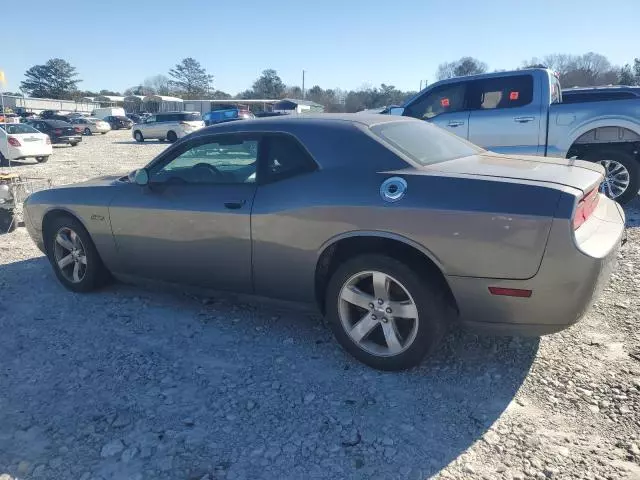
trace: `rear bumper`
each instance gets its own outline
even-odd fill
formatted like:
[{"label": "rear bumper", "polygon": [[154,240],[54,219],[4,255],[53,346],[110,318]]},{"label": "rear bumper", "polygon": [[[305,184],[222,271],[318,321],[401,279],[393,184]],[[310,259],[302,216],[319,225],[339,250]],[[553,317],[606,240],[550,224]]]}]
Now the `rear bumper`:
[{"label": "rear bumper", "polygon": [[11,160],[18,160],[22,159],[39,157],[44,156],[48,156],[52,154],[52,148],[50,144],[46,146],[42,141],[41,144],[37,147],[26,146],[18,147],[9,146],[8,153],[8,158]]},{"label": "rear bumper", "polygon": [[[597,243],[584,248],[584,244],[577,245],[572,241],[568,221],[554,221],[544,257],[537,275],[527,280],[511,280],[448,276],[449,283],[458,304],[461,324],[477,331],[511,335],[543,335],[558,332],[579,321],[597,299],[606,285],[615,266],[619,250],[624,239],[624,213],[617,203],[604,199],[596,217],[589,220],[593,232],[588,241]],[[492,295],[489,291],[490,286],[529,290],[533,292],[529,298],[522,298]]]},{"label": "rear bumper", "polygon": [[59,144],[78,143],[82,141],[82,136],[78,134],[79,135],[68,136],[52,137],[51,140],[52,143]]}]

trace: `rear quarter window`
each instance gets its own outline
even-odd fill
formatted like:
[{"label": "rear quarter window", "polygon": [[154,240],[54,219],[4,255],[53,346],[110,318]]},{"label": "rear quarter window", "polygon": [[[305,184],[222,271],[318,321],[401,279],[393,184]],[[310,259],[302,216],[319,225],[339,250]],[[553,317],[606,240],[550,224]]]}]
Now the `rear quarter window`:
[{"label": "rear quarter window", "polygon": [[388,122],[372,126],[370,129],[379,139],[400,151],[416,163],[424,166],[473,155],[483,152],[484,150],[430,123],[421,121],[400,121],[398,122]]}]

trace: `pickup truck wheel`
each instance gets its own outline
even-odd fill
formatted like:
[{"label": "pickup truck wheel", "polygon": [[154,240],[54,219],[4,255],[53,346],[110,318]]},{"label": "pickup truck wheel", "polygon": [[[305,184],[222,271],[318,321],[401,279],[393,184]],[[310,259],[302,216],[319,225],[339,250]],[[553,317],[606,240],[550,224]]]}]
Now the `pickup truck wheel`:
[{"label": "pickup truck wheel", "polygon": [[615,200],[621,204],[627,203],[636,197],[640,188],[640,166],[638,161],[632,154],[616,149],[599,149],[588,153],[585,157],[586,160],[599,163],[605,168],[606,176],[601,188],[601,191],[608,197]]},{"label": "pickup truck wheel", "polygon": [[446,331],[448,312],[446,297],[438,285],[422,277],[407,265],[391,257],[375,254],[368,254],[353,258],[342,264],[332,276],[329,282],[326,299],[326,311],[327,317],[336,338],[343,348],[360,361],[376,369],[391,371],[401,370],[417,366],[425,356],[437,347]]}]

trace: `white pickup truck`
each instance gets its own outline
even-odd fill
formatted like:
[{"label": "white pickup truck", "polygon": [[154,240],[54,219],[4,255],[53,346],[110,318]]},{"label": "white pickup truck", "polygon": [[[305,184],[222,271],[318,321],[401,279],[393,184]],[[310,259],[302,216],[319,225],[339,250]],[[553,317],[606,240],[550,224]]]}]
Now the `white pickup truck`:
[{"label": "white pickup truck", "polygon": [[489,150],[505,154],[534,155],[583,159],[601,163],[606,171],[606,178],[602,185],[602,192],[621,203],[626,203],[636,197],[640,186],[640,98],[635,98],[563,104],[561,87],[557,78],[551,70],[538,68],[514,71],[453,78],[434,83],[411,99],[402,107],[391,108],[389,113],[427,120]]}]

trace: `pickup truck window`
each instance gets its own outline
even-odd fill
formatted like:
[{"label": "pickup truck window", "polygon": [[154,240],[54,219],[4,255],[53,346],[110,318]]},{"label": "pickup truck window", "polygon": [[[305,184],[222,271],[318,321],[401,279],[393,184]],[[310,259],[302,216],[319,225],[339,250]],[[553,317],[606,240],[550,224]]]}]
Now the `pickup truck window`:
[{"label": "pickup truck window", "polygon": [[419,119],[429,119],[443,113],[451,113],[463,110],[466,108],[465,96],[467,83],[456,83],[452,84],[443,85],[427,92],[406,107],[404,115]]},{"label": "pickup truck window", "polygon": [[477,110],[498,109],[520,107],[526,106],[532,102],[533,96],[533,77],[530,75],[518,75],[516,76],[508,76],[489,78],[482,80],[474,81],[469,101],[472,109]]},{"label": "pickup truck window", "polygon": [[550,89],[551,99],[550,103],[552,104],[561,103],[562,101],[561,89],[559,81],[555,76],[550,76]]}]

